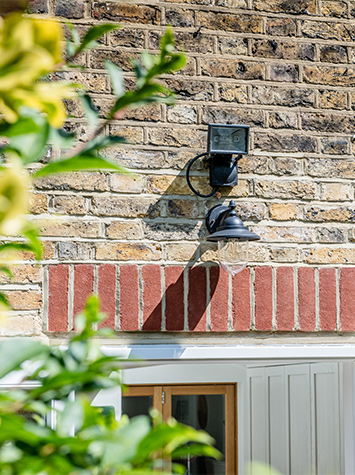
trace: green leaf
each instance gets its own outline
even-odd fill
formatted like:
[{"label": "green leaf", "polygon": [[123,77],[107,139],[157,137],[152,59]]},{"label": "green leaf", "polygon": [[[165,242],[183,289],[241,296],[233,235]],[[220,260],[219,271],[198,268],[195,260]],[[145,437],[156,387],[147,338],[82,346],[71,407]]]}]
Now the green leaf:
[{"label": "green leaf", "polygon": [[0,292],[0,303],[1,303],[6,307],[9,309],[11,309],[11,307],[8,301],[8,299],[6,295],[4,293]]},{"label": "green leaf", "polygon": [[[146,84],[139,89],[135,91],[129,91],[122,97],[118,99],[113,107],[112,112],[113,114],[125,107],[133,105],[137,105],[137,103],[151,102],[155,101],[156,102],[163,101],[167,94],[172,94],[166,88],[158,84]],[[162,96],[155,96],[155,94],[162,94]]]},{"label": "green leaf", "polygon": [[120,97],[124,95],[125,91],[124,83],[124,79],[122,71],[118,66],[113,63],[109,61],[105,61],[105,67],[110,77],[113,90],[116,96],[116,97]]},{"label": "green leaf", "polygon": [[9,267],[2,265],[0,267],[0,273],[3,273],[7,275],[8,277],[12,279],[14,276]]},{"label": "green leaf", "polygon": [[88,94],[81,94],[80,97],[88,123],[91,127],[97,125],[99,119],[99,115],[97,110],[94,106]]},{"label": "green leaf", "polygon": [[126,172],[124,168],[101,157],[93,156],[89,154],[83,154],[74,157],[50,163],[39,170],[34,174],[34,178],[43,177],[54,173],[75,172],[85,170],[95,171],[106,170],[110,170],[122,173]]},{"label": "green leaf", "polygon": [[105,24],[96,26],[91,27],[84,37],[76,53],[77,55],[85,50],[93,47],[97,44],[96,40],[97,40],[105,34],[120,27],[114,24]]},{"label": "green leaf", "polygon": [[27,110],[17,122],[10,126],[0,129],[0,136],[2,136],[10,138],[9,144],[5,146],[5,150],[11,150],[17,152],[25,165],[39,160],[45,154],[50,133],[50,127],[45,117],[32,111]]},{"label": "green leaf", "polygon": [[25,339],[11,340],[0,341],[0,359],[1,363],[0,368],[0,378],[2,378],[12,371],[19,369],[22,364],[27,361],[36,357],[47,354],[48,354],[50,348],[36,341]]},{"label": "green leaf", "polygon": [[32,251],[35,255],[38,261],[42,258],[43,250],[41,242],[39,238],[39,233],[37,229],[33,227],[31,227],[23,232],[24,236],[29,240],[30,246]]},{"label": "green leaf", "polygon": [[83,424],[84,420],[84,413],[82,403],[78,400],[66,402],[63,411],[60,412],[58,416],[58,427],[57,431],[59,435],[63,437],[71,435],[73,429],[80,430]]},{"label": "green leaf", "polygon": [[7,242],[9,243],[4,243],[0,245],[0,252],[11,250],[20,251],[29,251],[33,252],[33,246],[27,243],[13,242]]},{"label": "green leaf", "polygon": [[64,130],[60,129],[51,128],[50,131],[49,142],[53,144],[56,147],[61,149],[64,148],[68,149],[69,148],[73,146],[75,139],[75,134],[70,133],[66,133]]}]

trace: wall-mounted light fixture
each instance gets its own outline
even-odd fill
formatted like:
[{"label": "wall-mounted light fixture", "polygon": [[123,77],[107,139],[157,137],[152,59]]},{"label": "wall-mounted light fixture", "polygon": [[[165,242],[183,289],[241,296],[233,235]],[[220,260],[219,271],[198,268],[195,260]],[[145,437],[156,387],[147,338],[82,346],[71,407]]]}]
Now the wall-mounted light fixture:
[{"label": "wall-mounted light fixture", "polygon": [[[220,186],[235,186],[238,181],[238,161],[243,155],[248,153],[249,135],[249,126],[243,125],[233,125],[209,124],[207,152],[198,155],[188,164],[186,175],[187,182],[191,190],[200,197],[209,197],[214,195]],[[235,209],[235,201],[230,201],[229,206],[219,204],[210,209],[206,216],[206,225],[210,234],[206,240],[218,242],[218,259],[222,268],[234,275],[241,271],[246,267],[248,260],[248,241],[257,240],[261,238],[244,226]],[[190,171],[194,162],[204,156],[209,156],[210,174],[210,183],[213,188],[212,193],[204,195],[198,192],[192,185],[190,179]]]}]

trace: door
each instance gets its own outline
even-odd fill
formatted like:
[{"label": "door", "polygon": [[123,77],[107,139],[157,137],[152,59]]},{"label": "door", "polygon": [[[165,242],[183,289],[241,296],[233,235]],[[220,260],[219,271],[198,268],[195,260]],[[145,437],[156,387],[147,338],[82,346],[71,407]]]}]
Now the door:
[{"label": "door", "polygon": [[223,458],[218,461],[206,457],[192,458],[179,462],[186,466],[186,475],[228,475],[237,473],[236,403],[236,384],[223,384],[207,385],[203,385],[129,386],[129,391],[123,394],[122,403],[122,412],[131,417],[143,414],[148,414],[150,406],[158,409],[162,414],[164,421],[172,417],[179,422],[189,425],[199,430],[203,430],[210,434],[215,440],[217,449],[223,454]]}]

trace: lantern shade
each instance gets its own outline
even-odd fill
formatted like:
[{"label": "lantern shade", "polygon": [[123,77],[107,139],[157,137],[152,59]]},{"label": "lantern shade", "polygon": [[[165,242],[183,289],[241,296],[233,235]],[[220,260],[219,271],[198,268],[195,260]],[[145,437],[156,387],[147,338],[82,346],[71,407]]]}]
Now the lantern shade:
[{"label": "lantern shade", "polygon": [[261,239],[258,235],[250,231],[242,222],[235,210],[235,202],[231,200],[229,206],[223,205],[217,205],[210,210],[209,211],[206,216],[206,224],[208,229],[211,234],[207,237],[207,241],[216,241],[228,239],[233,239],[245,241],[257,240]]}]

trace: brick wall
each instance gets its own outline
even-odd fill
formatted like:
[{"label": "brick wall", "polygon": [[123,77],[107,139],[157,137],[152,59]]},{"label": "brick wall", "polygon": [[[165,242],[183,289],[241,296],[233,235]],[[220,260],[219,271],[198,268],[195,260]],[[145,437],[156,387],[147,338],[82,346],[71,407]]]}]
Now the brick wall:
[{"label": "brick wall", "polygon": [[[87,292],[93,290],[102,294],[110,325],[121,330],[207,330],[354,331],[355,315],[351,302],[355,259],[353,224],[355,220],[354,189],[355,165],[353,153],[355,94],[355,9],[352,0],[206,0],[141,2],[137,3],[33,0],[33,12],[54,14],[77,25],[82,33],[90,24],[111,21],[120,22],[123,28],[108,35],[96,50],[82,56],[78,61],[86,69],[58,75],[85,83],[103,115],[112,99],[102,60],[108,59],[122,66],[129,84],[132,74],[130,60],[145,49],[155,52],[165,25],[173,24],[178,46],[186,51],[188,61],[184,70],[162,81],[177,94],[175,106],[160,105],[132,111],[108,128],[107,133],[126,135],[134,144],[109,150],[108,155],[136,172],[134,176],[92,173],[53,177],[37,183],[31,207],[35,221],[41,224],[45,245],[45,262],[41,269],[25,261],[17,272],[14,283],[6,285],[23,326],[13,325],[8,332],[35,334],[44,331],[65,331],[72,328],[72,314],[81,307]],[[251,126],[250,154],[239,162],[240,181],[237,187],[222,190],[221,198],[201,199],[190,193],[183,172],[189,160],[206,149],[206,129],[209,122],[247,124]],[[204,216],[208,208],[230,197],[235,198],[242,220],[262,238],[251,246],[251,268],[233,280],[215,267],[215,245],[205,242]],[[66,105],[72,115],[68,128],[77,130],[83,140],[87,132],[80,107],[73,100]],[[201,163],[193,172],[195,186],[208,193],[208,169]]]}]

